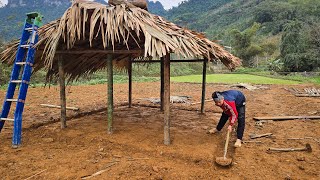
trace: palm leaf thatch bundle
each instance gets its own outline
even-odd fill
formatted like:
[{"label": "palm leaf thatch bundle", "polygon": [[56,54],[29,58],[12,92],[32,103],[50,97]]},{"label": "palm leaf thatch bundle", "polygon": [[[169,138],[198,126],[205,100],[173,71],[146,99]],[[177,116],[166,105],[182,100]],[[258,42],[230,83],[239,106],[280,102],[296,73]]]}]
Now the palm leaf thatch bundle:
[{"label": "palm leaf thatch bundle", "polygon": [[[35,71],[44,68],[47,70],[47,80],[58,77],[58,58],[63,58],[64,62],[64,69],[69,80],[74,80],[82,76],[86,76],[106,67],[106,54],[97,52],[91,53],[85,50],[123,50],[135,52],[133,53],[113,54],[114,64],[120,68],[126,67],[129,63],[129,58],[145,58],[150,57],[157,58],[165,56],[168,53],[175,53],[185,58],[196,57],[204,57],[210,60],[221,60],[230,70],[240,65],[240,60],[225,50],[217,44],[207,39],[202,34],[178,26],[173,23],[167,21],[161,17],[151,14],[147,11],[140,8],[133,8],[123,4],[115,6],[110,6],[88,1],[74,1],[69,9],[68,8],[61,18],[51,22],[39,28],[39,41],[36,45],[37,49],[35,57]],[[18,40],[8,45],[4,51],[0,54],[0,60],[9,64],[14,62],[19,42]]]}]

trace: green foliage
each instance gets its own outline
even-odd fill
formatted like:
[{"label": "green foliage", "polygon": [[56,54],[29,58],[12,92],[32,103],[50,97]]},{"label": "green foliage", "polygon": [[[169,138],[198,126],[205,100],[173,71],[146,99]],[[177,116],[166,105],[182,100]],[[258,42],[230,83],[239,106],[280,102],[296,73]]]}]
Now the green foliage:
[{"label": "green foliage", "polygon": [[158,1],[154,2],[155,1],[147,1],[148,5],[148,8],[151,13],[161,16],[165,16],[166,12],[167,13],[162,4]]},{"label": "green foliage", "polygon": [[277,59],[275,60],[271,60],[268,65],[268,70],[272,71],[279,72],[283,70],[283,67],[284,63],[280,60],[282,59]]},{"label": "green foliage", "polygon": [[282,42],[280,46],[281,58],[284,63],[284,71],[312,71],[317,69],[320,67],[319,56],[320,55],[319,50],[320,45],[318,39],[320,36],[320,30],[319,25],[313,24],[306,24],[300,21],[293,21],[285,27],[285,31],[282,36]]},{"label": "green foliage", "polygon": [[0,8],[0,13],[1,17],[6,20],[0,21],[0,33],[6,41],[10,41],[14,39],[19,38],[21,35],[22,30],[24,23],[25,18],[26,20],[26,13],[32,12],[37,11],[35,12],[40,12],[44,17],[43,22],[44,24],[61,17],[70,4],[68,3],[63,4],[59,6],[53,5],[47,5],[41,0],[35,0],[35,2],[34,3],[30,3],[30,5],[21,7],[4,7]]},{"label": "green foliage", "polygon": [[254,23],[251,27],[242,32],[236,29],[232,30],[230,34],[231,34],[231,40],[232,46],[234,49],[234,53],[243,60],[243,64],[244,66],[248,66],[252,65],[252,59],[257,55],[261,54],[262,52],[262,48],[256,44],[252,44],[253,39],[255,38],[256,34],[260,27],[260,24],[256,23]]}]

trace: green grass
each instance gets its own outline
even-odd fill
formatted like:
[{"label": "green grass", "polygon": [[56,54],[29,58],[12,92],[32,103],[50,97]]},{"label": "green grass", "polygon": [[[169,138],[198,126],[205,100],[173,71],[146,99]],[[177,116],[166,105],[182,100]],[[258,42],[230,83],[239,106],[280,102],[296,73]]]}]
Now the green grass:
[{"label": "green grass", "polygon": [[[82,85],[90,85],[103,84],[107,84],[107,79],[105,78],[99,77],[94,77],[93,79],[85,80],[87,79],[82,79],[78,81],[67,84],[70,85],[75,85],[73,86]],[[133,76],[132,79],[133,82],[155,82],[160,80],[160,78],[158,77],[153,77],[137,76]],[[114,84],[128,83],[128,76],[120,75],[114,75]],[[32,82],[32,80],[29,86],[31,88],[44,86],[46,84],[39,82]],[[7,89],[8,85],[9,84],[4,84],[6,85],[0,85],[0,89]],[[56,83],[52,83],[54,84],[50,84],[53,86],[57,85]]]},{"label": "green grass", "polygon": [[[210,83],[224,83],[229,84],[240,83],[261,84],[288,84],[286,85],[294,84],[298,84],[302,83],[298,81],[279,79],[274,78],[245,74],[209,74],[211,75],[207,75],[207,82]],[[177,82],[190,82],[201,83],[202,81],[202,75],[191,75],[189,76],[182,76],[172,77],[171,80]]]}]

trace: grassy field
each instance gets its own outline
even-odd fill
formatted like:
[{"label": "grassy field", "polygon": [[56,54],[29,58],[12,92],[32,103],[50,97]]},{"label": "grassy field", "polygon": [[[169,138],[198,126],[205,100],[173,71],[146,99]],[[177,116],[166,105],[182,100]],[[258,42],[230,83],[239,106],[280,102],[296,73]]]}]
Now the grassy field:
[{"label": "grassy field", "polygon": [[[209,74],[211,75],[207,75],[207,82],[210,83],[225,83],[229,84],[240,83],[261,84],[299,84],[303,82],[298,81],[288,80],[282,79],[278,79],[267,77],[260,76],[247,74]],[[171,77],[171,80],[175,82],[193,82],[198,83],[202,82],[202,75],[191,75],[189,76],[183,76]]]}]

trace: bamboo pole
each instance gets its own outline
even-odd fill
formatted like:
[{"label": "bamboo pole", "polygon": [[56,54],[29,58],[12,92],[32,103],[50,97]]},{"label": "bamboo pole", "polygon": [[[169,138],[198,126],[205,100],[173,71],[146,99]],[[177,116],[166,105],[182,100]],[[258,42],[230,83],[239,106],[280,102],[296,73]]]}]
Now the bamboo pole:
[{"label": "bamboo pole", "polygon": [[206,87],[206,79],[207,63],[207,59],[204,59],[203,64],[203,71],[202,86],[202,92],[201,107],[201,113],[204,114],[205,99]]},{"label": "bamboo pole", "polygon": [[170,145],[170,53],[169,53],[165,56],[164,61],[164,72],[163,70],[164,78],[164,95],[163,99],[164,113],[164,144],[166,145]]},{"label": "bamboo pole", "polygon": [[[170,63],[179,63],[183,62],[181,63],[192,62],[202,62],[205,60],[203,59],[180,59],[176,60],[171,60]],[[159,63],[162,61],[160,60],[134,60],[133,63]]]},{"label": "bamboo pole", "polygon": [[163,105],[164,99],[164,58],[162,57],[161,58],[160,76],[161,80],[160,85],[161,83],[160,87],[161,85],[160,89],[161,87],[160,94],[160,110],[163,111],[164,109]]},{"label": "bamboo pole", "polygon": [[128,93],[128,98],[129,108],[133,107],[132,106],[132,59],[130,59],[128,71],[129,85],[128,84],[129,88],[128,86],[129,92],[128,90],[129,95]]},{"label": "bamboo pole", "polygon": [[108,115],[108,134],[112,134],[113,132],[113,98],[113,66],[112,62],[113,58],[111,54],[108,54],[107,57],[107,63],[108,81]]},{"label": "bamboo pole", "polygon": [[[79,50],[58,50],[57,49],[56,54],[99,54],[118,54],[142,54],[144,53],[143,50],[140,49],[136,50],[132,49],[134,50],[94,50],[83,49]],[[44,50],[38,50],[41,52]]]},{"label": "bamboo pole", "polygon": [[58,55],[58,59],[59,75],[60,93],[60,98],[61,112],[60,119],[61,123],[61,127],[62,129],[66,128],[66,101],[65,84],[65,73],[63,67],[63,57],[60,55]]}]

